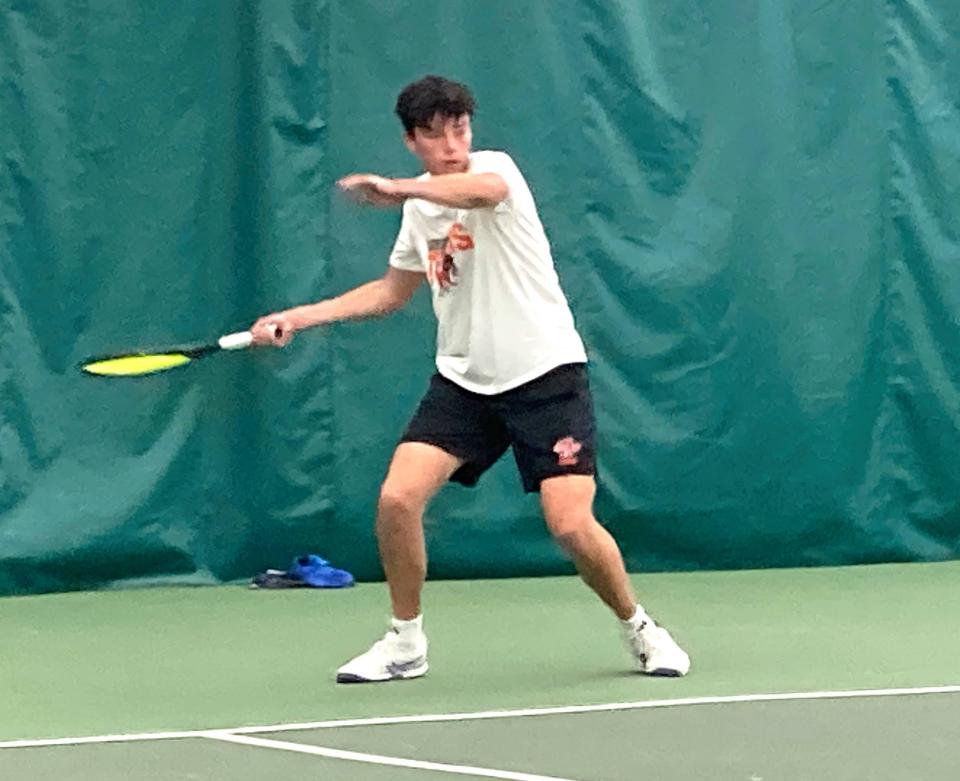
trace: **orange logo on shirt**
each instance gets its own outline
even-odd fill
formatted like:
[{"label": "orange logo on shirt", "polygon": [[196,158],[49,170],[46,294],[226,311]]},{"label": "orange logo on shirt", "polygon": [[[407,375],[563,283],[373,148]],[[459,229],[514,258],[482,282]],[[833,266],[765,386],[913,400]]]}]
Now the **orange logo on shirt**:
[{"label": "orange logo on shirt", "polygon": [[472,237],[461,223],[458,222],[453,224],[448,232],[448,238],[453,250],[458,251],[468,250],[474,248],[474,243]]},{"label": "orange logo on shirt", "polygon": [[475,245],[471,236],[461,223],[453,223],[445,238],[428,240],[428,278],[431,283],[435,282],[442,290],[446,290],[456,285],[459,272],[454,256],[455,252],[473,249]]}]

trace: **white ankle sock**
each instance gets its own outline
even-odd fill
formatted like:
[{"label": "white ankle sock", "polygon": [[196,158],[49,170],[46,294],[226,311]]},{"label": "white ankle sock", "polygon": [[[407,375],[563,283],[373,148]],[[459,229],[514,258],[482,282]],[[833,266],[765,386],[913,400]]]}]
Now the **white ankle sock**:
[{"label": "white ankle sock", "polygon": [[408,620],[404,620],[393,617],[391,619],[391,624],[402,640],[410,640],[419,637],[423,632],[423,615],[419,614],[416,618]]},{"label": "white ankle sock", "polygon": [[635,613],[631,618],[621,622],[625,625],[638,629],[645,623],[649,626],[651,625],[655,625],[655,623],[651,617],[647,615],[642,605],[637,604]]}]

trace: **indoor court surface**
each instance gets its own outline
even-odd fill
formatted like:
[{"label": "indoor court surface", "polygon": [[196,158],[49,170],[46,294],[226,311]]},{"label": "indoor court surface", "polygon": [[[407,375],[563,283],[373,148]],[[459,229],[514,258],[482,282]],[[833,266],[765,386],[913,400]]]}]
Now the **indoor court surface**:
[{"label": "indoor court surface", "polygon": [[691,652],[694,668],[685,679],[652,679],[630,673],[615,623],[577,578],[431,582],[426,588],[426,626],[431,642],[431,673],[417,681],[345,686],[333,683],[334,668],[374,640],[386,624],[385,586],[375,583],[341,591],[251,591],[242,585],[204,588],[166,588],[5,598],[0,603],[4,639],[0,671],[0,779],[242,781],[278,777],[381,781],[487,778],[526,780],[711,779],[749,781],[812,779],[957,779],[960,772],[960,562],[761,571],[673,573],[633,576],[641,598]]}]

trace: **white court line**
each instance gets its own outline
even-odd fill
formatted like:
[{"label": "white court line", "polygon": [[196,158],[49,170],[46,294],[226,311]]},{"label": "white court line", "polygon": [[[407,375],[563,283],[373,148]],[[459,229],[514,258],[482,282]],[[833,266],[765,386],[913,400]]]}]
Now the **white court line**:
[{"label": "white court line", "polygon": [[106,735],[94,736],[9,741],[0,743],[0,749],[7,749],[62,746],[76,746],[80,745],[148,741],[202,737],[206,731],[172,731],[168,732]]},{"label": "white court line", "polygon": [[682,698],[572,706],[549,707],[491,711],[348,719],[202,730],[28,740],[0,741],[0,749],[23,748],[208,737],[213,732],[220,734],[247,735],[290,731],[414,723],[427,723],[588,713],[704,705],[781,701],[894,697],[960,693],[960,684],[928,687],[803,692]]},{"label": "white court line", "polygon": [[329,758],[386,766],[404,767],[448,773],[498,779],[506,781],[577,781],[574,779],[461,765],[416,760],[336,749],[232,734],[228,732],[207,732],[204,737],[216,740],[250,746],[307,754]]},{"label": "white court line", "polygon": [[604,712],[716,704],[823,699],[841,699],[960,693],[960,684],[947,686],[886,689],[736,695],[727,696],[682,698],[574,706],[563,706],[493,711],[350,719],[236,728],[222,731],[238,735],[319,729],[416,723],[454,722],[477,720]]}]

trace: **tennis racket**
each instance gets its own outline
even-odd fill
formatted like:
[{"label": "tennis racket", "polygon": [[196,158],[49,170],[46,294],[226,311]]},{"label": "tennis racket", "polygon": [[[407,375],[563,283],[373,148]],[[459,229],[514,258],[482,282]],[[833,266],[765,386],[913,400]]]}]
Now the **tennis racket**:
[{"label": "tennis racket", "polygon": [[[241,350],[250,347],[253,342],[253,335],[249,330],[221,336],[216,342],[201,345],[171,348],[147,352],[141,351],[96,357],[85,360],[78,367],[88,375],[104,377],[139,376],[155,374],[186,365],[194,361],[225,351]],[[276,338],[280,338],[281,332],[279,327],[274,326]]]}]

